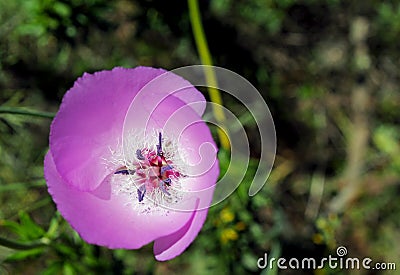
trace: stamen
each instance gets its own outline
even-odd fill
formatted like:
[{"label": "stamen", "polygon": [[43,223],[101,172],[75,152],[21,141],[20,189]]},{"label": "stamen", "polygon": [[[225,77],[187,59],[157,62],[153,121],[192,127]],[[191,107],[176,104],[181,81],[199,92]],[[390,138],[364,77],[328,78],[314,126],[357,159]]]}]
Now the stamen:
[{"label": "stamen", "polygon": [[162,192],[169,196],[171,195],[166,189],[163,181],[160,181],[159,184],[158,184]]},{"label": "stamen", "polygon": [[182,200],[184,195],[182,191],[181,179],[185,178],[185,166],[181,154],[177,154],[179,148],[176,140],[165,136],[159,131],[155,131],[149,136],[138,134],[127,136],[123,146],[117,148],[113,152],[113,158],[112,162],[114,167],[120,167],[113,171],[112,190],[114,194],[126,194],[129,198],[129,204],[139,208],[141,212],[163,211],[161,206],[175,204]]},{"label": "stamen", "polygon": [[134,170],[126,169],[121,169],[123,170],[118,170],[115,172],[113,173],[116,174],[128,175],[132,175],[136,172]]},{"label": "stamen", "polygon": [[142,151],[139,149],[137,149],[136,152],[136,157],[140,160],[145,160],[145,158],[142,154]]},{"label": "stamen", "polygon": [[162,135],[160,131],[159,133],[159,137],[158,135],[159,144],[155,147],[157,147],[157,154],[158,156],[162,156],[163,155],[162,148]]},{"label": "stamen", "polygon": [[146,187],[145,184],[142,184],[138,189],[137,191],[138,195],[138,201],[141,202],[143,201],[146,191]]},{"label": "stamen", "polygon": [[169,178],[166,179],[162,181],[169,186],[171,185],[171,179]]},{"label": "stamen", "polygon": [[173,167],[169,165],[168,165],[161,167],[161,174],[163,174],[167,171],[172,169]]}]

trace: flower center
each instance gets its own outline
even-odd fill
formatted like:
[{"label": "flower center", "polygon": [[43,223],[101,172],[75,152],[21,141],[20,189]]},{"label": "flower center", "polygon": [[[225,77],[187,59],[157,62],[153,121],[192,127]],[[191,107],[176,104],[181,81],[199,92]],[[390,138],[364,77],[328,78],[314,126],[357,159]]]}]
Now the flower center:
[{"label": "flower center", "polygon": [[[125,165],[120,167],[114,172],[114,176],[128,177],[128,188],[125,187],[125,193],[132,193],[132,187],[137,188],[137,199],[140,204],[148,195],[156,203],[160,200],[172,201],[176,195],[177,186],[179,189],[179,179],[184,176],[175,166],[172,160],[167,156],[171,156],[171,153],[166,154],[163,149],[163,138],[161,132],[158,135],[158,144],[155,146],[142,146],[142,148],[137,148],[130,160],[126,161]],[[125,182],[123,178],[121,182]]]}]

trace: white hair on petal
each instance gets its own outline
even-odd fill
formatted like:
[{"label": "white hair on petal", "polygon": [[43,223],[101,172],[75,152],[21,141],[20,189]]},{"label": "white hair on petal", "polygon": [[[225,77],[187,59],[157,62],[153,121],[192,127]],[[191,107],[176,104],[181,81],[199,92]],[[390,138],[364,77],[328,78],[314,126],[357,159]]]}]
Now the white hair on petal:
[{"label": "white hair on petal", "polygon": [[[139,130],[133,130],[123,137],[123,141],[117,141],[117,148],[110,148],[111,158],[106,160],[107,169],[113,169],[111,179],[111,186],[112,194],[116,196],[127,196],[129,201],[125,206],[134,208],[139,213],[147,214],[152,213],[164,214],[168,215],[169,211],[168,208],[182,201],[185,193],[181,183],[187,171],[187,157],[184,150],[178,145],[178,138],[172,135],[168,135],[161,130],[154,129],[147,134]],[[162,155],[164,164],[150,165],[150,161],[149,156],[154,157],[159,141],[160,132],[162,137]],[[173,176],[166,177],[164,174],[157,172],[162,167],[172,167],[167,169],[173,171]],[[148,158],[142,161],[137,151],[140,150],[140,154],[144,155]],[[141,190],[145,189],[145,195]],[[165,182],[169,179],[170,183]]]}]

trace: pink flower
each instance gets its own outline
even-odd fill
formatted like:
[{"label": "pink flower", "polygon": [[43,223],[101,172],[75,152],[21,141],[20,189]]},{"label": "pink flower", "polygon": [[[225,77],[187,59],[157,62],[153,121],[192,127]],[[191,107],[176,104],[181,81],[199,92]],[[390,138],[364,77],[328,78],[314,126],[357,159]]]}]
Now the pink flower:
[{"label": "pink flower", "polygon": [[103,71],[92,74],[84,74],[64,96],[60,109],[52,123],[50,134],[50,149],[45,158],[44,171],[49,191],[60,212],[86,242],[111,248],[136,249],[154,241],[154,253],[157,260],[168,260],[182,253],[196,237],[203,225],[211,202],[219,170],[216,154],[217,149],[207,126],[201,118],[205,108],[204,97],[189,82],[170,72],[160,69],[138,67],[134,69],[115,68],[111,71]]}]

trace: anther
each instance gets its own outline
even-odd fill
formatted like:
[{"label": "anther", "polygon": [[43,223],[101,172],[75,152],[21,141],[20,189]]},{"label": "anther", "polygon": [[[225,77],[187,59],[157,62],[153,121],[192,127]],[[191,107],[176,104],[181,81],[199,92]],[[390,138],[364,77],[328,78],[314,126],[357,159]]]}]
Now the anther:
[{"label": "anther", "polygon": [[137,191],[138,195],[138,201],[141,202],[143,201],[146,191],[146,187],[144,183],[143,185],[140,186]]},{"label": "anther", "polygon": [[163,174],[167,171],[172,169],[173,167],[169,165],[168,165],[161,167],[161,174]]},{"label": "anther", "polygon": [[123,170],[119,170],[113,173],[116,174],[128,175],[132,175],[136,172],[134,170],[128,169],[121,169]]},{"label": "anther", "polygon": [[171,180],[172,179],[168,178],[162,181],[167,185],[170,186],[171,182]]},{"label": "anther", "polygon": [[160,181],[159,184],[158,184],[163,193],[165,193],[165,194],[170,196],[171,195],[166,189],[164,183],[164,181]]},{"label": "anther", "polygon": [[159,137],[158,135],[159,143],[156,147],[157,147],[157,154],[158,156],[162,156],[163,155],[162,148],[162,135],[160,131],[159,133]]},{"label": "anther", "polygon": [[142,151],[139,149],[137,149],[136,152],[136,157],[140,160],[145,160],[145,158],[142,154]]}]

